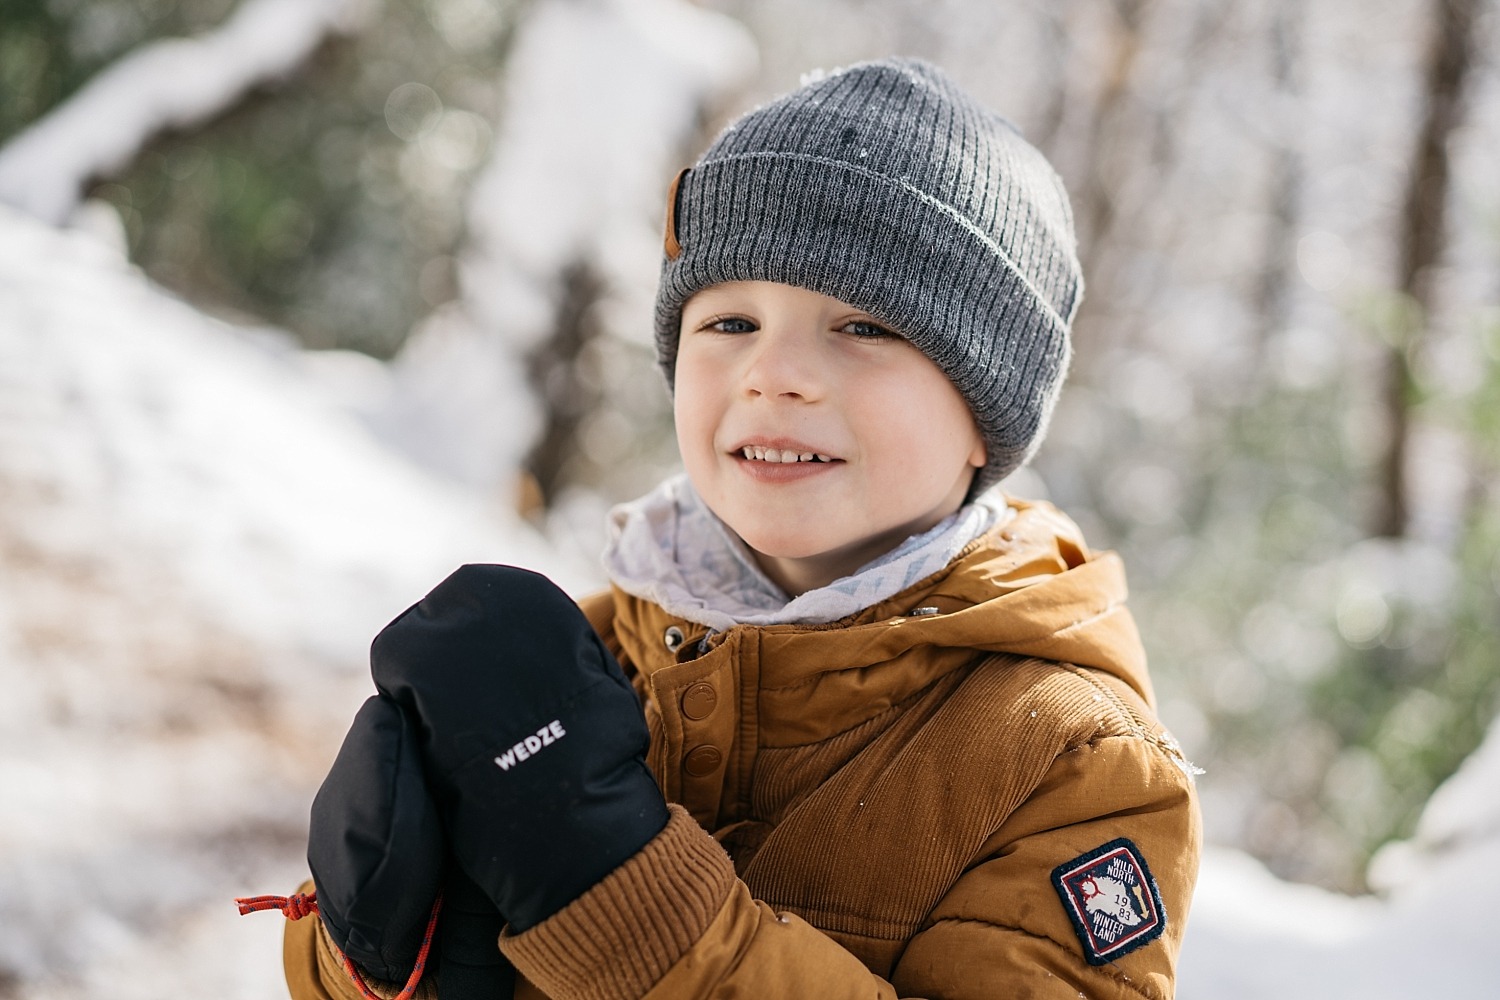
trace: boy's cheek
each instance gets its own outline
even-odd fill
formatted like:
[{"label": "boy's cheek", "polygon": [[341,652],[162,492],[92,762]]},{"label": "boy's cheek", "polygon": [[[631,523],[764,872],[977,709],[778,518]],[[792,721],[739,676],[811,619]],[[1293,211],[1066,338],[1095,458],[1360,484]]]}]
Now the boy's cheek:
[{"label": "boy's cheek", "polygon": [[711,448],[717,413],[722,407],[716,403],[718,393],[705,372],[700,371],[698,365],[691,360],[678,364],[673,403],[674,427],[678,439],[679,449],[685,453],[690,449],[702,446]]}]

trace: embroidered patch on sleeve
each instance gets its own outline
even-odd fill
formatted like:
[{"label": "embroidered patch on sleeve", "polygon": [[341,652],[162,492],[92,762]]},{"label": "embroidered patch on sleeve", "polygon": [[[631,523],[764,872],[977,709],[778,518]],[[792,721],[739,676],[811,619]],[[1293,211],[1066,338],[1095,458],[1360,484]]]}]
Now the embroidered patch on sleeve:
[{"label": "embroidered patch on sleeve", "polygon": [[1157,938],[1165,928],[1167,919],[1156,884],[1139,850],[1130,840],[1121,837],[1053,869],[1052,881],[1074,926],[1089,964],[1100,965],[1110,962]]}]

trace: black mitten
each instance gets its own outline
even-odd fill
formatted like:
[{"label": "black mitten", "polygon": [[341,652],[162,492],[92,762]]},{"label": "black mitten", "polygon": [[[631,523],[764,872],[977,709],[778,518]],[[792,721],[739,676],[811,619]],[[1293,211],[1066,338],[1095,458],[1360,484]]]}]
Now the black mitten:
[{"label": "black mitten", "polygon": [[498,940],[506,922],[493,902],[457,865],[451,865],[443,890],[444,903],[436,935],[438,995],[440,1000],[498,1000],[513,997],[515,970],[498,948]]},{"label": "black mitten", "polygon": [[441,1000],[490,1000],[512,996],[514,971],[497,946],[505,921],[486,894],[449,861],[436,806],[427,790],[414,723],[392,700],[378,696],[369,698],[358,712],[334,764],[313,802],[308,857],[318,893],[319,914],[335,944],[367,974],[386,981],[404,981],[413,969],[432,906],[441,885],[444,901],[435,939],[436,954],[428,969],[436,972]]},{"label": "black mitten", "polygon": [[319,915],[336,945],[368,973],[382,979],[403,981],[414,967],[430,911],[443,879],[445,845],[436,807],[426,788],[414,724],[392,699],[371,696],[359,710],[332,767],[313,801],[307,858],[317,890]]},{"label": "black mitten", "polygon": [[372,645],[372,668],[377,688],[418,719],[422,749],[458,862],[498,906],[516,932],[527,929],[568,904],[635,853],[665,826],[669,813],[644,759],[649,737],[636,694],[575,603],[545,577],[512,567],[472,565],[461,568],[385,629]]}]

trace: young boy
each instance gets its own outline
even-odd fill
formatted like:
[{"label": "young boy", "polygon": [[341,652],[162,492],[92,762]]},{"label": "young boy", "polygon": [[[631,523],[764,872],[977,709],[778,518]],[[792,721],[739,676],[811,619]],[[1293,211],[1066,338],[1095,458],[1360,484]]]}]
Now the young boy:
[{"label": "young boy", "polygon": [[[835,72],[741,118],[672,186],[655,328],[686,473],[612,513],[611,592],[576,606],[541,577],[505,567],[465,566],[383,631],[371,650],[376,684],[314,806],[309,853],[321,918],[287,925],[286,973],[294,998],[412,995],[578,998],[1169,997],[1199,856],[1199,823],[1189,764],[1153,715],[1150,687],[1117,556],[1090,552],[1062,514],[988,489],[1027,460],[1039,442],[1068,364],[1068,329],[1082,289],[1065,191],[1040,154],[928,64],[893,58]],[[444,897],[431,957],[429,911]]]}]

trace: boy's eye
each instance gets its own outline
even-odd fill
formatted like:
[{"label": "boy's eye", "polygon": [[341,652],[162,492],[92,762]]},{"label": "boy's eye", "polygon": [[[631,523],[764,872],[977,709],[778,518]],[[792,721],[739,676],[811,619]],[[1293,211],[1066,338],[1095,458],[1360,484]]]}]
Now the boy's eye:
[{"label": "boy's eye", "polygon": [[728,316],[712,318],[702,329],[725,333],[745,333],[754,332],[757,328],[756,324],[750,320],[743,317]]},{"label": "boy's eye", "polygon": [[861,340],[877,340],[899,337],[896,333],[872,321],[866,320],[855,320],[847,323],[841,328],[842,332],[849,334]]}]

